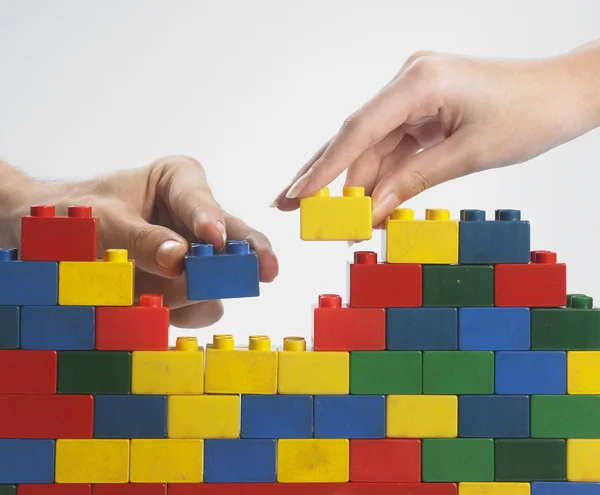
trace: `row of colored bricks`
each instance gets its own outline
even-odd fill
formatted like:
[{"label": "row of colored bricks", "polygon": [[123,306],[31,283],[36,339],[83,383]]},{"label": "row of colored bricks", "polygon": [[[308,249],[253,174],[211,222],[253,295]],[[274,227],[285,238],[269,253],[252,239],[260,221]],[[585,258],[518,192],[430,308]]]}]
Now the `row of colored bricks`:
[{"label": "row of colored bricks", "polygon": [[555,481],[600,482],[600,466],[597,461],[600,450],[600,440],[556,439],[460,439],[349,440],[345,439],[225,439],[212,440],[192,439],[37,440],[19,439],[0,440],[0,483],[8,484],[31,483],[235,483],[370,482],[510,482]]}]

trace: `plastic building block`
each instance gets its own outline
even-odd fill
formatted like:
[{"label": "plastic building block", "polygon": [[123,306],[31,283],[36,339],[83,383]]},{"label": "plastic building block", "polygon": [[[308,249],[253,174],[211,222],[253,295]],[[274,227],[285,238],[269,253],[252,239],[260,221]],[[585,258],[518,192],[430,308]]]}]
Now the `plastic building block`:
[{"label": "plastic building block", "polygon": [[56,441],[56,472],[55,479],[56,483],[127,483],[129,479],[129,465],[130,441],[122,439],[116,440],[97,439],[83,440],[62,439]]},{"label": "plastic building block", "polygon": [[226,439],[224,440],[205,440],[205,454],[207,461],[204,468],[204,483],[276,482],[276,439]]},{"label": "plastic building block", "polygon": [[132,356],[132,394],[202,394],[204,390],[204,350],[198,346],[198,340],[194,337],[178,337],[175,350],[166,351],[133,351]]},{"label": "plastic building block", "polygon": [[214,245],[194,243],[190,245],[190,252],[185,259],[185,267],[187,279],[187,296],[190,301],[235,298],[254,297],[259,296],[259,274],[257,254],[251,250],[247,241],[227,241],[225,252],[214,254]]},{"label": "plastic building block", "polygon": [[530,312],[528,308],[495,308],[459,308],[459,349],[464,350],[487,350],[492,351],[515,350],[530,350]]},{"label": "plastic building block", "polygon": [[417,439],[385,439],[383,440],[350,440],[350,482],[421,482],[421,441]]},{"label": "plastic building block", "polygon": [[530,436],[530,397],[522,395],[507,396],[493,395],[464,395],[459,397],[459,437],[476,438],[526,438]]},{"label": "plastic building block", "polygon": [[345,439],[282,439],[278,441],[277,454],[277,481],[281,483],[326,482],[331,483],[335,482],[344,483],[349,481],[349,441]]},{"label": "plastic building block", "polygon": [[499,265],[495,266],[494,297],[495,306],[510,307],[545,307],[564,306],[566,302],[566,264],[557,262],[557,254],[549,251],[532,251],[530,264],[513,264]]},{"label": "plastic building block", "polygon": [[0,306],[0,349],[18,349],[20,345],[20,307],[16,306]]},{"label": "plastic building block", "polygon": [[20,484],[18,487],[18,495],[92,495],[92,486],[89,484],[61,484],[56,483],[52,484]]},{"label": "plastic building block", "polygon": [[352,394],[373,394],[377,395],[398,394],[419,394],[422,390],[422,356],[420,351],[360,351],[350,353],[350,390]]},{"label": "plastic building block", "polygon": [[128,394],[131,390],[131,353],[112,351],[60,351],[58,357],[58,393],[65,394]]},{"label": "plastic building block", "polygon": [[314,438],[320,438],[374,439],[386,437],[386,397],[382,395],[349,395],[347,396],[319,396],[314,398]]},{"label": "plastic building block", "polygon": [[92,217],[92,208],[88,206],[68,206],[68,217],[55,217],[55,206],[36,205],[31,207],[29,216],[22,217],[21,246],[22,260],[45,261],[95,261],[97,257],[96,218]]},{"label": "plastic building block", "polygon": [[339,394],[345,395],[349,393],[349,352],[307,352],[305,339],[298,337],[285,337],[283,351],[279,352],[278,387],[278,394],[285,394],[330,395]]},{"label": "plastic building block", "polygon": [[494,305],[494,267],[487,265],[467,266],[463,265],[445,266],[431,266],[423,266],[423,306],[452,307],[485,307]]},{"label": "plastic building block", "polygon": [[314,308],[314,347],[316,351],[342,351],[365,350],[384,350],[386,346],[386,321],[385,308],[358,308],[342,307],[342,298],[338,295],[326,294],[319,296],[319,302],[318,307]]},{"label": "plastic building block", "polygon": [[531,495],[596,495],[600,494],[600,483],[572,482],[535,482],[531,484]]},{"label": "plastic building block", "polygon": [[59,262],[59,291],[58,300],[60,305],[79,306],[129,306],[133,305],[134,287],[134,262],[129,260],[127,250],[121,249],[109,249],[105,251],[103,261],[83,262]]},{"label": "plastic building block", "polygon": [[0,439],[0,484],[54,483],[55,452],[55,441],[42,439]]},{"label": "plastic building block", "polygon": [[600,455],[600,439],[569,439],[567,442],[567,480],[579,482],[600,482],[600,466],[597,461]]},{"label": "plastic building block", "polygon": [[450,210],[438,209],[426,209],[426,220],[414,220],[414,213],[413,209],[398,208],[392,214],[386,225],[385,245],[386,261],[391,263],[444,264],[453,264],[458,263],[458,243],[459,222],[450,220]]},{"label": "plastic building block", "polygon": [[100,395],[95,398],[94,415],[94,437],[99,438],[165,438],[167,434],[167,397],[156,395]]},{"label": "plastic building block", "polygon": [[1,350],[0,355],[0,394],[56,394],[57,372],[57,351],[51,351]]},{"label": "plastic building block", "polygon": [[75,396],[59,395],[0,395],[0,437],[7,438],[24,438],[45,439],[68,438],[91,438],[93,433],[93,415],[94,401],[92,396],[80,395]]},{"label": "plastic building block", "polygon": [[457,396],[449,395],[389,395],[387,399],[387,437],[394,438],[453,438],[457,437],[458,413],[458,407]]},{"label": "plastic building block", "polygon": [[[456,308],[393,308],[386,311],[387,350],[456,350],[458,345],[458,313]],[[396,267],[405,265],[392,265]]]},{"label": "plastic building block", "polygon": [[89,350],[94,348],[95,320],[95,311],[94,307],[78,306],[67,307],[63,306],[24,306],[21,310],[21,348],[35,350]]},{"label": "plastic building block", "polygon": [[242,395],[241,400],[241,438],[313,438],[313,397],[308,395]]},{"label": "plastic building block", "polygon": [[17,260],[17,249],[0,249],[0,306],[56,305],[58,297],[58,262],[32,262]]},{"label": "plastic building block", "polygon": [[459,263],[464,264],[477,264],[528,263],[530,259],[530,222],[521,220],[521,214],[519,210],[504,209],[495,211],[495,221],[486,221],[486,214],[484,210],[462,210],[459,231]]},{"label": "plastic building block", "polygon": [[170,396],[168,400],[168,438],[238,438],[240,434],[240,422],[241,408],[239,395],[184,395],[180,396]]},{"label": "plastic building block", "polygon": [[355,308],[364,308],[417,307],[422,305],[422,266],[418,264],[398,264],[378,263],[377,253],[370,251],[359,251],[354,253],[354,263],[349,265],[349,279],[350,287],[349,306]]},{"label": "plastic building block", "polygon": [[167,485],[158,483],[152,484],[147,483],[139,484],[128,483],[126,484],[103,484],[94,486],[94,495],[167,495]]},{"label": "plastic building block", "polygon": [[423,357],[423,393],[428,394],[494,394],[494,353],[487,351],[425,351]]},{"label": "plastic building block", "polygon": [[459,438],[457,439],[424,439],[422,447],[423,452],[422,461],[422,477],[425,482],[437,481],[474,482],[494,481],[494,444],[492,439],[469,439]]},{"label": "plastic building block", "polygon": [[0,485],[0,495],[16,495],[16,485]]},{"label": "plastic building block", "polygon": [[557,308],[535,309],[531,311],[531,349],[536,350],[600,350],[600,308],[593,308],[593,298],[583,295],[567,295],[567,308]]},{"label": "plastic building block", "polygon": [[496,353],[495,360],[495,394],[514,394],[518,395],[549,394],[566,394],[567,372],[566,353],[557,351],[504,351]]},{"label": "plastic building block", "polygon": [[530,483],[496,483],[492,482],[482,483],[477,483],[465,482],[463,483],[459,483],[459,493],[462,495],[530,495]]},{"label": "plastic building block", "polygon": [[206,393],[227,394],[277,394],[277,374],[278,352],[271,349],[271,343],[269,338],[265,336],[250,336],[248,349],[235,349],[233,335],[213,335],[213,346],[207,346],[206,353],[206,368],[205,385]]},{"label": "plastic building block", "polygon": [[566,395],[537,395],[531,397],[531,436],[535,438],[600,438],[600,423],[598,419],[600,415],[600,396]]},{"label": "plastic building block", "polygon": [[564,481],[566,477],[566,447],[565,440],[559,439],[542,440],[538,439],[496,439],[495,444],[495,480],[508,482],[529,481]]},{"label": "plastic building block", "polygon": [[328,188],[322,189],[311,197],[300,199],[300,236],[303,241],[339,241],[343,240],[354,241],[372,239],[372,206],[371,197],[365,196],[365,191],[363,187],[344,187],[342,197],[330,197]]},{"label": "plastic building block", "polygon": [[567,378],[568,376],[567,390],[569,394],[600,394],[600,351],[571,351],[567,353]]},{"label": "plastic building block", "polygon": [[156,294],[142,294],[138,306],[132,307],[101,307],[96,310],[96,349],[101,350],[144,351],[164,351],[168,349],[169,316],[169,309],[163,305],[163,296]]},{"label": "plastic building block", "polygon": [[130,482],[135,483],[179,483],[202,482],[203,478],[203,439],[132,439],[131,446]]}]

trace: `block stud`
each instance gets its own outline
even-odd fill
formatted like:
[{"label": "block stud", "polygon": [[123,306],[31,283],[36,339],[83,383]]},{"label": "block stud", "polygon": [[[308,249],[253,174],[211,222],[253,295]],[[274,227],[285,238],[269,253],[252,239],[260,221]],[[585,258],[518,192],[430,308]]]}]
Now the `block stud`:
[{"label": "block stud", "polygon": [[18,252],[16,248],[11,248],[7,249],[0,249],[0,261],[13,261],[17,259],[18,253]]},{"label": "block stud", "polygon": [[543,250],[537,251],[531,251],[531,262],[538,264],[557,264],[557,255],[555,252]]},{"label": "block stud", "polygon": [[318,198],[321,197],[328,197],[330,196],[330,192],[328,188],[323,188],[315,193],[312,197]]},{"label": "block stud", "polygon": [[217,334],[213,336],[213,348],[219,350],[233,350],[235,346],[234,337],[229,334]]},{"label": "block stud", "polygon": [[588,296],[582,295],[572,295],[570,300],[567,300],[568,306],[575,309],[593,309],[593,298]]},{"label": "block stud", "polygon": [[378,264],[377,263],[377,253],[372,251],[358,251],[354,253],[354,264],[374,265]]},{"label": "block stud", "polygon": [[567,307],[571,307],[572,305],[572,299],[575,297],[587,297],[587,295],[585,294],[567,294],[567,301],[566,305]]},{"label": "block stud", "polygon": [[407,221],[414,220],[414,212],[412,209],[404,208],[397,208],[392,212],[391,219],[394,220],[400,220]]},{"label": "block stud", "polygon": [[365,195],[365,191],[364,187],[344,187],[343,190],[343,196],[346,197],[364,197]]},{"label": "block stud", "polygon": [[495,219],[501,221],[521,221],[521,213],[519,210],[507,209],[500,209],[495,211]]},{"label": "block stud", "polygon": [[450,211],[445,209],[426,209],[426,220],[443,221],[450,221]]},{"label": "block stud", "polygon": [[270,351],[271,347],[271,342],[268,336],[250,336],[249,341],[249,350],[254,351]]},{"label": "block stud", "polygon": [[104,254],[104,261],[108,262],[121,263],[128,263],[128,251],[125,249],[107,249]]},{"label": "block stud", "polygon": [[341,296],[334,294],[323,294],[319,296],[318,304],[320,308],[341,308],[342,302]]},{"label": "block stud", "polygon": [[55,216],[55,206],[47,205],[32,205],[30,208],[30,216],[35,217],[43,217],[47,218]]},{"label": "block stud", "polygon": [[250,247],[248,241],[236,240],[227,242],[226,250],[227,254],[238,255],[246,255],[250,253]]},{"label": "block stud", "polygon": [[284,351],[295,351],[297,352],[306,351],[306,340],[301,337],[284,337]]},{"label": "block stud", "polygon": [[178,337],[176,340],[176,350],[181,351],[194,352],[198,352],[198,339],[195,337]]},{"label": "block stud", "polygon": [[141,294],[140,301],[139,305],[145,307],[162,307],[163,303],[163,295],[159,294]]},{"label": "block stud", "polygon": [[461,221],[486,221],[486,212],[483,210],[470,209],[460,210],[460,217]]},{"label": "block stud", "polygon": [[88,206],[81,206],[73,205],[68,207],[68,216],[72,218],[92,218],[92,207]]},{"label": "block stud", "polygon": [[213,245],[209,244],[197,243],[192,243],[190,247],[190,252],[191,256],[198,257],[213,256],[214,252]]}]

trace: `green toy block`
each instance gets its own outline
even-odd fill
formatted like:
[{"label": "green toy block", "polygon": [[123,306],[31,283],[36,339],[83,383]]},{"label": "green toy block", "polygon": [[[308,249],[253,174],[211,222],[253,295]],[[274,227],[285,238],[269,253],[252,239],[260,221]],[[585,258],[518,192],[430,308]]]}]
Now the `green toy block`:
[{"label": "green toy block", "polygon": [[533,395],[531,399],[531,437],[536,438],[600,438],[600,395]]},{"label": "green toy block", "polygon": [[555,308],[535,309],[531,310],[531,350],[600,350],[600,308],[593,308],[593,298],[583,295],[567,295],[567,308]]},{"label": "green toy block", "polygon": [[423,394],[494,394],[494,353],[490,351],[425,351],[423,358]]},{"label": "green toy block", "polygon": [[422,353],[418,351],[358,351],[350,353],[350,394],[373,394],[380,395],[403,394],[422,394]]},{"label": "green toy block", "polygon": [[16,485],[0,485],[0,495],[16,495]]},{"label": "green toy block", "polygon": [[422,444],[422,477],[424,482],[485,482],[494,480],[494,446],[493,439],[423,439]]},{"label": "green toy block", "polygon": [[59,351],[58,356],[58,393],[69,394],[129,394],[131,390],[131,353],[118,351]]},{"label": "green toy block", "polygon": [[470,265],[425,265],[423,269],[423,306],[448,307],[481,307],[494,305],[494,273],[493,266],[489,265],[474,266]]},{"label": "green toy block", "polygon": [[566,442],[562,439],[543,440],[533,439],[500,439],[495,441],[495,481],[504,482],[535,481],[566,481]]}]

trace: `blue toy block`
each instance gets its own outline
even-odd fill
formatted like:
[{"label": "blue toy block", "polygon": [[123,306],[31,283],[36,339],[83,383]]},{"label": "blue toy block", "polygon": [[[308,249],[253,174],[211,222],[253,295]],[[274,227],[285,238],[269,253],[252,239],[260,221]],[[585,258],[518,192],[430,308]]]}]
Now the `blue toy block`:
[{"label": "blue toy block", "polygon": [[24,306],[21,311],[21,348],[31,350],[89,350],[94,349],[95,341],[95,308],[83,306]]},{"label": "blue toy block", "polygon": [[259,282],[258,259],[256,253],[251,251],[247,241],[228,241],[225,253],[214,253],[212,245],[193,243],[189,254],[185,257],[185,267],[187,279],[187,296],[189,300],[208,300],[232,298],[254,297],[259,295]]},{"label": "blue toy block", "polygon": [[20,344],[20,308],[17,306],[0,306],[0,349],[18,349]]},{"label": "blue toy block", "polygon": [[531,485],[531,495],[600,495],[600,483],[586,482],[533,482]]},{"label": "blue toy block", "polygon": [[458,321],[456,308],[391,308],[386,310],[386,341],[388,350],[456,350],[458,338]]},{"label": "blue toy block", "polygon": [[94,418],[94,438],[167,438],[167,396],[161,395],[99,395],[95,397]]},{"label": "blue toy block", "polygon": [[515,263],[530,263],[530,222],[521,220],[521,212],[517,210],[504,209],[495,211],[495,221],[486,221],[486,213],[482,210],[462,210],[459,228],[459,264],[492,264]]},{"label": "blue toy block", "polygon": [[204,483],[270,483],[276,481],[276,439],[207,439],[204,443]]},{"label": "blue toy block", "polygon": [[306,395],[241,395],[241,438],[267,438],[271,439],[288,438],[297,439],[313,437],[313,397]]},{"label": "blue toy block", "polygon": [[459,429],[458,433],[459,437],[472,438],[527,438],[530,434],[530,397],[525,395],[461,395],[459,399],[458,407]]},{"label": "blue toy block", "polygon": [[55,471],[55,440],[23,439],[0,439],[0,484],[24,484],[53,483]]},{"label": "blue toy block", "polygon": [[458,320],[459,330],[459,350],[468,350],[502,351],[507,350],[530,350],[530,329],[531,323],[530,312],[528,308],[507,308],[495,307],[485,308],[460,308]]},{"label": "blue toy block", "polygon": [[314,437],[332,439],[336,438],[359,439],[369,439],[386,438],[386,400],[384,395],[341,395],[335,396],[315,396],[314,401]]},{"label": "blue toy block", "polygon": [[495,353],[495,394],[534,395],[544,394],[548,395],[559,394],[566,394],[567,380],[567,368],[566,353],[558,351],[501,351]]},{"label": "blue toy block", "polygon": [[58,294],[58,263],[54,262],[26,261],[17,260],[17,249],[0,249],[0,306],[17,306],[36,305],[51,306],[57,304]]}]

